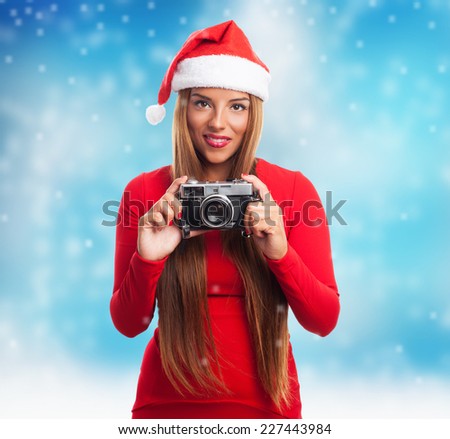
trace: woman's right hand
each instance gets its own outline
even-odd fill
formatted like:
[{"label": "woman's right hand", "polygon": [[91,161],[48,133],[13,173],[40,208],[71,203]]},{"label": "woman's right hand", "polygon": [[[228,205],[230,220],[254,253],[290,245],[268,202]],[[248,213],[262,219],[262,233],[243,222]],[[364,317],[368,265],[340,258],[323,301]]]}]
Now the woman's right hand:
[{"label": "woman's right hand", "polygon": [[174,180],[160,200],[154,204],[150,210],[140,218],[138,232],[138,236],[137,249],[140,256],[145,259],[153,261],[161,260],[172,253],[182,240],[182,234],[180,229],[173,223],[173,219],[181,213],[181,204],[175,196],[179,189],[180,185],[187,181],[187,175]]}]

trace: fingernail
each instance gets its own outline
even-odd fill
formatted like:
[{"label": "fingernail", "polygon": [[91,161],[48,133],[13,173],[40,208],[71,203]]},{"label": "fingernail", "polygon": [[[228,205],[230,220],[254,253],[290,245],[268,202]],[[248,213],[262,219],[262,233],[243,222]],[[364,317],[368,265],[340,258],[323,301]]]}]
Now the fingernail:
[{"label": "fingernail", "polygon": [[181,219],[182,217],[182,211],[179,211],[177,215],[177,219]]},{"label": "fingernail", "polygon": [[248,177],[248,174],[244,173],[242,173],[242,176],[247,177]]}]

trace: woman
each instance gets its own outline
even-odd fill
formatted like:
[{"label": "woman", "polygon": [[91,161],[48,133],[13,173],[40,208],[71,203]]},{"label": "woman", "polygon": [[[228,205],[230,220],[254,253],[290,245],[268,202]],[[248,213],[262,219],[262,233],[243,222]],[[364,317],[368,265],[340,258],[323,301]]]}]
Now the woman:
[{"label": "woman", "polygon": [[[335,327],[339,312],[339,297],[333,271],[328,231],[324,211],[314,187],[301,173],[286,170],[255,157],[262,127],[262,101],[267,99],[270,76],[267,68],[254,53],[246,37],[232,20],[192,34],[172,62],[161,86],[157,105],[147,108],[147,119],[155,125],[164,117],[164,105],[172,90],[179,92],[173,123],[173,164],[138,176],[127,185],[120,207],[117,228],[114,290],[111,302],[111,315],[116,328],[126,336],[133,337],[146,330],[152,320],[157,302],[159,317],[158,326],[145,351],[133,412],[133,418],[301,418],[301,408],[298,379],[287,327],[288,307],[292,310],[299,323],[307,330],[325,336]],[[263,201],[250,203],[246,209],[244,218],[247,240],[237,229],[225,230],[192,231],[189,239],[183,240],[180,229],[174,224],[182,213],[176,192],[189,176],[211,181],[241,178],[253,184]]]}]

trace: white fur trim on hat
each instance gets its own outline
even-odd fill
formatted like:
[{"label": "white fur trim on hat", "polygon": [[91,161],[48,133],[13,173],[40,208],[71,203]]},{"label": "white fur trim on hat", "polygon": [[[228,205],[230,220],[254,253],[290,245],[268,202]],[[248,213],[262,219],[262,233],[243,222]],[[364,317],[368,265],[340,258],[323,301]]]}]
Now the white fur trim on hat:
[{"label": "white fur trim on hat", "polygon": [[172,82],[172,90],[176,92],[183,89],[199,87],[211,87],[228,89],[245,92],[256,96],[260,98],[264,101],[268,101],[268,88],[271,77],[269,73],[260,65],[247,59],[230,55],[208,55],[184,59],[178,63]]}]

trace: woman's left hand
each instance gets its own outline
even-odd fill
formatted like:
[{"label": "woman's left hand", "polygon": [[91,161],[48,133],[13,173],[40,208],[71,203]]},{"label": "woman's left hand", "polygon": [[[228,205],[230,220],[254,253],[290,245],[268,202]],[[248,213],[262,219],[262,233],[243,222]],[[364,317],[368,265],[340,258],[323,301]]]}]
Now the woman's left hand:
[{"label": "woman's left hand", "polygon": [[257,176],[242,174],[242,178],[246,181],[252,183],[254,188],[258,190],[262,201],[249,203],[244,216],[244,224],[247,234],[252,232],[252,237],[258,246],[267,258],[276,260],[280,259],[286,255],[288,248],[288,244],[284,226],[282,210],[273,199],[267,187]]}]

